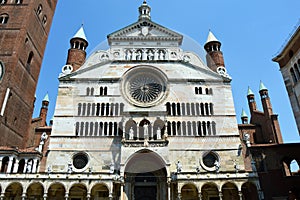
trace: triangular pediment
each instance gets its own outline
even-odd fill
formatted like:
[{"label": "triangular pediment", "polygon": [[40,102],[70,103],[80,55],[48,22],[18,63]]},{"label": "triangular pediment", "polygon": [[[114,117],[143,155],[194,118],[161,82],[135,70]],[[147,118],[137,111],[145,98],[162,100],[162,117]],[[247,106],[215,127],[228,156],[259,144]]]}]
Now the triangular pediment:
[{"label": "triangular pediment", "polygon": [[112,44],[113,42],[126,41],[155,41],[159,42],[159,41],[163,42],[168,41],[177,42],[180,47],[181,44],[183,39],[182,35],[162,26],[149,20],[139,20],[139,21],[115,32],[110,34],[107,36],[109,44]]}]

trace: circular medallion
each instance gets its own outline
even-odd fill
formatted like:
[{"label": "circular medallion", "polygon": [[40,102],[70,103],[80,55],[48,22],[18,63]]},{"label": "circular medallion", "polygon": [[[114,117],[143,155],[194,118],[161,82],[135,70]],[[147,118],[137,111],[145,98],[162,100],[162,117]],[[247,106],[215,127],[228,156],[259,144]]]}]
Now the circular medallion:
[{"label": "circular medallion", "polygon": [[163,98],[166,91],[167,85],[167,79],[165,75],[159,70],[153,67],[149,66],[139,66],[133,68],[126,73],[123,79],[123,85],[122,89],[125,96],[128,101],[137,106],[146,107],[154,106]]}]

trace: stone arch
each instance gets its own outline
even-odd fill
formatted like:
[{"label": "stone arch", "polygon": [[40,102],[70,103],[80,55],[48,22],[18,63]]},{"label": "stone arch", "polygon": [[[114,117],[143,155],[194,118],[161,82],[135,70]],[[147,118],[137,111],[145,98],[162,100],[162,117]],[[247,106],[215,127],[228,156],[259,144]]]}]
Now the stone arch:
[{"label": "stone arch", "polygon": [[6,173],[7,171],[9,161],[9,157],[7,156],[6,156],[2,159],[2,163],[0,171],[1,170],[0,172],[2,173]]},{"label": "stone arch", "polygon": [[87,196],[87,188],[85,184],[81,183],[75,183],[71,185],[69,189],[69,198],[86,198]]},{"label": "stone arch", "polygon": [[[145,149],[141,149],[143,150],[140,150],[131,155],[126,161],[124,167],[125,165],[125,172],[134,172],[139,171],[140,168],[143,167],[147,170],[147,168],[151,167],[151,171],[153,168],[157,169],[161,169],[166,167],[166,163],[167,163],[165,159],[155,152]],[[131,167],[136,164],[133,162],[135,162],[143,162],[143,164],[147,164],[148,163],[149,165],[138,166],[137,168],[133,168]]]},{"label": "stone arch", "polygon": [[182,200],[196,200],[200,199],[198,197],[198,190],[195,184],[191,183],[189,183],[184,185],[183,185],[181,189],[181,194]]},{"label": "stone arch", "polygon": [[143,140],[147,138],[148,140],[150,135],[151,137],[152,133],[151,129],[151,124],[149,120],[144,118],[142,121],[140,121],[138,129],[139,127],[139,135],[137,139]]},{"label": "stone arch", "polygon": [[[164,135],[165,129],[165,125],[164,121],[159,118],[158,118],[154,121],[153,128],[153,138],[156,139],[158,138],[162,138],[162,135]],[[159,134],[160,134],[160,136],[156,135]]]},{"label": "stone arch", "polygon": [[226,200],[239,200],[239,195],[238,188],[235,183],[230,182],[225,183],[222,187],[222,192],[223,198],[221,199]]},{"label": "stone arch", "polygon": [[129,133],[131,126],[134,132],[134,137],[138,136],[137,135],[137,124],[133,119],[129,119],[125,124],[125,138],[128,139],[129,139]]},{"label": "stone arch", "polygon": [[27,198],[30,199],[42,199],[44,194],[44,188],[42,184],[38,182],[37,182],[30,184],[27,188]]},{"label": "stone arch", "polygon": [[126,179],[125,180],[125,188],[129,189],[125,191],[128,199],[167,199],[168,192],[167,187],[167,176],[168,172],[167,171],[166,162],[161,156],[154,152],[146,149],[143,149],[133,154],[129,157],[125,163],[125,171],[124,169]]},{"label": "stone arch", "polygon": [[109,197],[109,187],[105,184],[101,183],[97,183],[99,184],[95,184],[91,189],[91,193],[90,191],[91,197],[91,199],[105,199]]},{"label": "stone arch", "polygon": [[17,182],[15,182],[10,184],[6,187],[5,192],[5,194],[4,195],[6,199],[21,199],[23,191],[23,186],[19,183]]},{"label": "stone arch", "polygon": [[205,183],[202,187],[201,189],[202,197],[203,200],[209,200],[211,198],[218,198],[219,196],[219,189],[218,185],[214,184],[216,183],[210,182],[209,183]]},{"label": "stone arch", "polygon": [[251,182],[247,182],[243,183],[243,184],[241,188],[243,199],[244,200],[259,200],[257,188],[255,184]]},{"label": "stone arch", "polygon": [[48,191],[47,194],[49,199],[54,200],[60,200],[65,198],[66,188],[62,183],[54,182],[56,183],[52,183],[49,187],[47,191]]}]

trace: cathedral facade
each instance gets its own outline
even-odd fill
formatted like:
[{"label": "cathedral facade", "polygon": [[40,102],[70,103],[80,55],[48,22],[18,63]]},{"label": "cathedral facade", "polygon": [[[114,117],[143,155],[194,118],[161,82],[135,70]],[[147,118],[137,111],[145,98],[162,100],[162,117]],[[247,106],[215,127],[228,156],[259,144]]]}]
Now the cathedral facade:
[{"label": "cathedral facade", "polygon": [[[107,36],[108,49],[98,49],[86,59],[86,50],[88,42],[82,26],[70,41],[67,61],[60,74],[57,101],[52,127],[36,129],[35,149],[21,150],[17,148],[1,148],[1,180],[0,185],[1,199],[39,199],[102,200],[109,199],[134,200],[150,200],[181,199],[188,200],[247,199],[252,200],[265,198],[261,190],[255,163],[251,156],[247,155],[247,162],[245,158],[246,146],[253,142],[252,134],[240,134],[236,119],[231,87],[231,79],[225,67],[220,41],[210,31],[204,48],[207,54],[205,61],[196,52],[183,50],[184,36],[156,23],[151,20],[151,9],[145,0],[140,7],[138,21]],[[49,100],[46,96],[43,102],[40,117],[44,121]]]}]

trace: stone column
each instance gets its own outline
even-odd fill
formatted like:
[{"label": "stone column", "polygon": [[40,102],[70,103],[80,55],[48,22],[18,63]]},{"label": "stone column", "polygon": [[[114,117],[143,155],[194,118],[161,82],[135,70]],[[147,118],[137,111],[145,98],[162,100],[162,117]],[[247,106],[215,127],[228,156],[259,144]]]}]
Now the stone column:
[{"label": "stone column", "polygon": [[26,193],[23,193],[22,196],[22,200],[26,200]]},{"label": "stone column", "polygon": [[242,191],[240,191],[238,192],[239,196],[239,199],[242,200],[243,200],[243,196]]},{"label": "stone column", "polygon": [[9,160],[7,169],[6,173],[11,173],[12,163],[13,165],[13,160],[14,158],[13,157],[9,157]]},{"label": "stone column", "polygon": [[0,171],[2,166],[2,161],[3,157],[0,157]]},{"label": "stone column", "polygon": [[34,159],[32,167],[32,173],[36,173],[37,171],[37,163],[38,159]]},{"label": "stone column", "polygon": [[5,191],[2,191],[0,198],[0,200],[4,200],[5,198]]},{"label": "stone column", "polygon": [[223,196],[222,191],[219,191],[219,196],[220,200],[224,199],[223,198]]},{"label": "stone column", "polygon": [[65,200],[68,200],[69,198],[69,193],[65,193]]},{"label": "stone column", "polygon": [[198,199],[201,200],[202,200],[202,193],[200,191],[198,194]]},{"label": "stone column", "polygon": [[19,161],[17,158],[16,161],[14,165],[13,172],[11,173],[17,173],[18,171],[19,165]]},{"label": "stone column", "polygon": [[178,192],[178,196],[177,200],[181,200],[181,194],[182,193]]},{"label": "stone column", "polygon": [[27,169],[27,165],[28,159],[25,159],[25,163],[23,171],[23,173],[26,173]]},{"label": "stone column", "polygon": [[44,193],[43,198],[43,200],[47,200],[48,196],[47,193]]},{"label": "stone column", "polygon": [[171,200],[171,184],[169,183],[167,183],[168,191],[168,200]]},{"label": "stone column", "polygon": [[124,185],[125,184],[121,183],[120,189],[121,197],[120,195],[120,200],[124,200]]},{"label": "stone column", "polygon": [[86,200],[90,200],[91,197],[90,193],[87,193],[87,195]]}]

